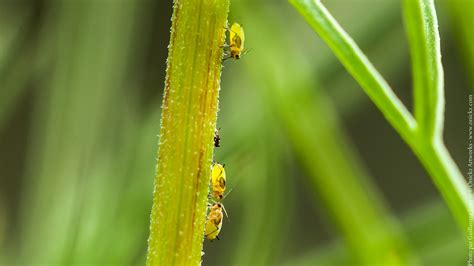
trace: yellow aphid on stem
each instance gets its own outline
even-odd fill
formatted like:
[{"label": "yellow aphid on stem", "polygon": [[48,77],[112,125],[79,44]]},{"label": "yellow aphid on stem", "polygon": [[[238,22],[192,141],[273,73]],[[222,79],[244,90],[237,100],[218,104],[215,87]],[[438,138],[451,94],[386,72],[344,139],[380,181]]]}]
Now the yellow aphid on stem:
[{"label": "yellow aphid on stem", "polygon": [[240,24],[236,23],[234,23],[231,27],[229,32],[230,42],[229,46],[230,50],[230,57],[234,58],[235,59],[240,59],[241,54],[244,49],[245,36],[243,28]]},{"label": "yellow aphid on stem", "polygon": [[236,60],[240,59],[241,55],[247,53],[244,49],[245,36],[243,28],[240,24],[236,23],[233,23],[230,29],[226,29],[229,31],[229,44],[223,46],[228,48],[229,55],[227,53],[223,60],[224,61],[225,61],[230,58],[236,59]]},{"label": "yellow aphid on stem", "polygon": [[212,241],[217,238],[219,240],[218,236],[220,232],[222,227],[223,215],[223,205],[220,203],[216,203],[211,206],[205,225],[205,236],[207,239]]},{"label": "yellow aphid on stem", "polygon": [[218,163],[216,163],[212,165],[211,176],[211,183],[212,193],[214,197],[215,198],[219,200],[223,198],[226,186],[226,175],[224,167],[225,166]]}]

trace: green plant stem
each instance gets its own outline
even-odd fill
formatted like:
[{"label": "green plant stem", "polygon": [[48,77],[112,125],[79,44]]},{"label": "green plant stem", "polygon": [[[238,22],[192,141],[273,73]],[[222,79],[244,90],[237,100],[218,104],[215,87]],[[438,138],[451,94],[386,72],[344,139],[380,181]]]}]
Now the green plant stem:
[{"label": "green plant stem", "polygon": [[[439,134],[434,135],[429,132],[440,131],[440,127],[432,127],[432,131],[426,130],[426,126],[421,130],[411,115],[382,78],[355,43],[318,0],[289,0],[328,45],[347,69],[358,82],[396,130],[412,149],[425,167],[443,196],[453,214],[462,228],[466,233],[469,220],[473,218],[469,216],[468,208],[471,195],[467,185],[459,170],[447,151]],[[431,43],[424,42],[420,45],[428,45],[432,46],[425,56],[424,63],[429,63],[436,81],[433,85],[429,80],[430,88],[435,91],[437,97],[422,103],[429,106],[422,111],[431,113],[427,118],[433,121],[442,121],[443,110],[439,105],[444,104],[440,95],[443,89],[439,84],[440,80],[439,64],[439,48],[436,43],[436,29],[434,19],[434,9],[432,2],[424,2],[429,8],[417,8],[418,12],[430,10],[430,16],[425,14],[423,22],[431,25],[428,30],[431,34]],[[415,59],[415,62],[419,63],[424,59]],[[428,88],[421,88],[419,84],[417,89],[425,90]],[[414,72],[418,75],[421,69]],[[424,100],[418,100],[416,104]],[[429,49],[425,47],[420,49]]]},{"label": "green plant stem", "polygon": [[312,27],[328,45],[353,77],[358,82],[375,104],[379,108],[386,118],[395,128],[405,140],[412,138],[416,125],[416,123],[413,117],[397,97],[387,83],[351,38],[330,14],[326,8],[321,4],[319,0],[289,0]]},{"label": "green plant stem", "polygon": [[414,99],[414,111],[417,122],[416,141],[411,142],[412,149],[417,150],[418,156],[429,173],[445,199],[451,207],[453,213],[464,229],[468,229],[468,207],[470,193],[462,175],[450,156],[442,141],[444,113],[444,80],[441,59],[440,39],[438,29],[438,23],[433,0],[403,0],[403,7],[407,33],[410,44],[412,63]]},{"label": "green plant stem", "polygon": [[412,64],[414,100],[414,112],[418,127],[418,133],[430,138],[442,138],[444,111],[444,96],[443,71],[441,62],[440,39],[438,29],[438,24],[433,0],[403,0],[403,8],[405,15],[406,29],[410,45]]},{"label": "green plant stem", "polygon": [[416,143],[411,145],[420,160],[432,178],[442,195],[461,228],[467,233],[469,220],[473,218],[469,216],[469,205],[471,194],[462,174],[461,173],[443,143],[439,141],[433,143],[421,140]]},{"label": "green plant stem", "polygon": [[206,215],[210,169],[212,161],[213,145],[212,141],[216,124],[222,53],[222,48],[225,38],[225,30],[229,5],[229,0],[188,0],[186,1],[175,1],[172,22],[167,71],[162,109],[160,140],[157,161],[157,171],[151,216],[150,232],[147,261],[147,265],[198,265],[201,260],[204,226]]}]

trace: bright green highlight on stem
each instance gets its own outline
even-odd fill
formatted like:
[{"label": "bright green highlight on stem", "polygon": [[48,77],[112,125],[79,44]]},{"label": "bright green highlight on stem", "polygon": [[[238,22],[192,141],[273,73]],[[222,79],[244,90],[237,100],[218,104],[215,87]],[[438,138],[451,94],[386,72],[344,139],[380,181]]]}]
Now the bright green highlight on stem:
[{"label": "bright green highlight on stem", "polygon": [[208,188],[213,149],[213,136],[216,124],[222,55],[222,49],[225,39],[225,30],[229,5],[228,0],[188,0],[186,1],[175,1],[172,22],[167,71],[162,109],[160,137],[155,185],[151,218],[147,265],[198,265],[201,260],[204,226],[206,215]]},{"label": "bright green highlight on stem", "polygon": [[387,83],[374,67],[348,34],[347,34],[319,1],[307,0],[289,0],[333,51],[342,63],[361,86],[372,100],[386,117],[405,139],[412,138],[416,123],[413,117],[397,97]]},{"label": "bright green highlight on stem", "polygon": [[443,84],[443,74],[440,59],[439,36],[433,0],[404,1],[405,14],[412,53],[418,54],[413,58],[413,72],[415,76],[415,108],[416,121],[400,101],[384,79],[376,70],[349,35],[344,31],[319,0],[289,0],[332,50],[346,68],[361,86],[395,129],[408,144],[420,160],[432,178],[462,229],[467,233],[470,216],[468,209],[471,196],[467,183],[446,149],[442,141],[442,127],[444,111]]},{"label": "bright green highlight on stem", "polygon": [[416,119],[418,123],[418,130],[425,132],[421,133],[426,137],[434,138],[432,137],[440,138],[442,134],[444,111],[443,78],[443,71],[441,63],[440,40],[438,29],[438,24],[433,2],[429,0],[403,0],[404,7],[406,29],[410,45],[412,64],[412,68],[414,83],[414,111]]}]

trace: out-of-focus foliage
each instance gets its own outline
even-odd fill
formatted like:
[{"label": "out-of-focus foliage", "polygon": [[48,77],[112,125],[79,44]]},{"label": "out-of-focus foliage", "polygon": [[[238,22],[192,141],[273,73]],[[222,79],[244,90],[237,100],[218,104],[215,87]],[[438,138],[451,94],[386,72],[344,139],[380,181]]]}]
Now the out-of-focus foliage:
[{"label": "out-of-focus foliage", "polygon": [[462,229],[467,232],[472,219],[469,208],[472,196],[467,182],[444,145],[443,135],[444,121],[444,77],[441,60],[440,42],[437,17],[433,0],[405,1],[403,7],[407,33],[410,44],[412,68],[414,99],[414,117],[405,107],[384,79],[350,36],[344,30],[320,1],[304,0],[289,0],[313,29],[327,44],[352,76],[364,90],[388,121],[400,135],[417,156],[428,172]]},{"label": "out-of-focus foliage", "polygon": [[[405,255],[428,265],[441,261],[451,265],[463,265],[467,257],[467,244],[433,185],[413,155],[331,53],[286,1],[231,1],[230,22],[239,21],[246,31],[246,46],[252,50],[238,61],[229,60],[224,63],[218,124],[221,129],[221,148],[217,148],[213,159],[226,164],[228,187],[233,189],[224,202],[230,218],[224,222],[219,241],[205,242],[203,265],[312,265],[334,262],[353,263],[372,246],[354,247],[348,239],[354,237],[390,235],[387,247],[401,247]],[[0,0],[0,264],[36,263],[69,264],[78,263],[143,264],[146,250],[161,102],[172,5],[166,1],[96,1]],[[408,50],[398,1],[338,0],[324,3],[393,87],[407,107],[411,101],[411,82]],[[470,21],[457,19],[455,14],[438,7],[446,88],[446,143],[461,168],[466,170],[467,98],[472,81],[469,77],[469,57],[458,55],[459,47],[466,47],[464,35]],[[364,196],[347,198],[324,187],[348,177],[337,177],[349,164],[352,176],[342,191]],[[362,224],[353,231],[345,229],[343,222],[359,221],[361,212],[385,218],[376,227]]]}]

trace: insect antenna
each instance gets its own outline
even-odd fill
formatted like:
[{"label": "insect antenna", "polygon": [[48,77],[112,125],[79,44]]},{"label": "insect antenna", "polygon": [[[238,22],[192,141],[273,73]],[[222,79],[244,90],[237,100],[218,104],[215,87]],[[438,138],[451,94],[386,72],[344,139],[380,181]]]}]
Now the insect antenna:
[{"label": "insect antenna", "polygon": [[226,210],[224,205],[221,203],[221,205],[225,215],[229,222],[230,224],[230,219],[229,218]]},{"label": "insect antenna", "polygon": [[242,52],[242,55],[244,55],[252,51],[252,48],[247,49],[246,47]]},{"label": "insect antenna", "polygon": [[224,194],[223,198],[221,200],[225,199],[228,195],[232,192],[233,188],[230,188],[226,194]]}]

